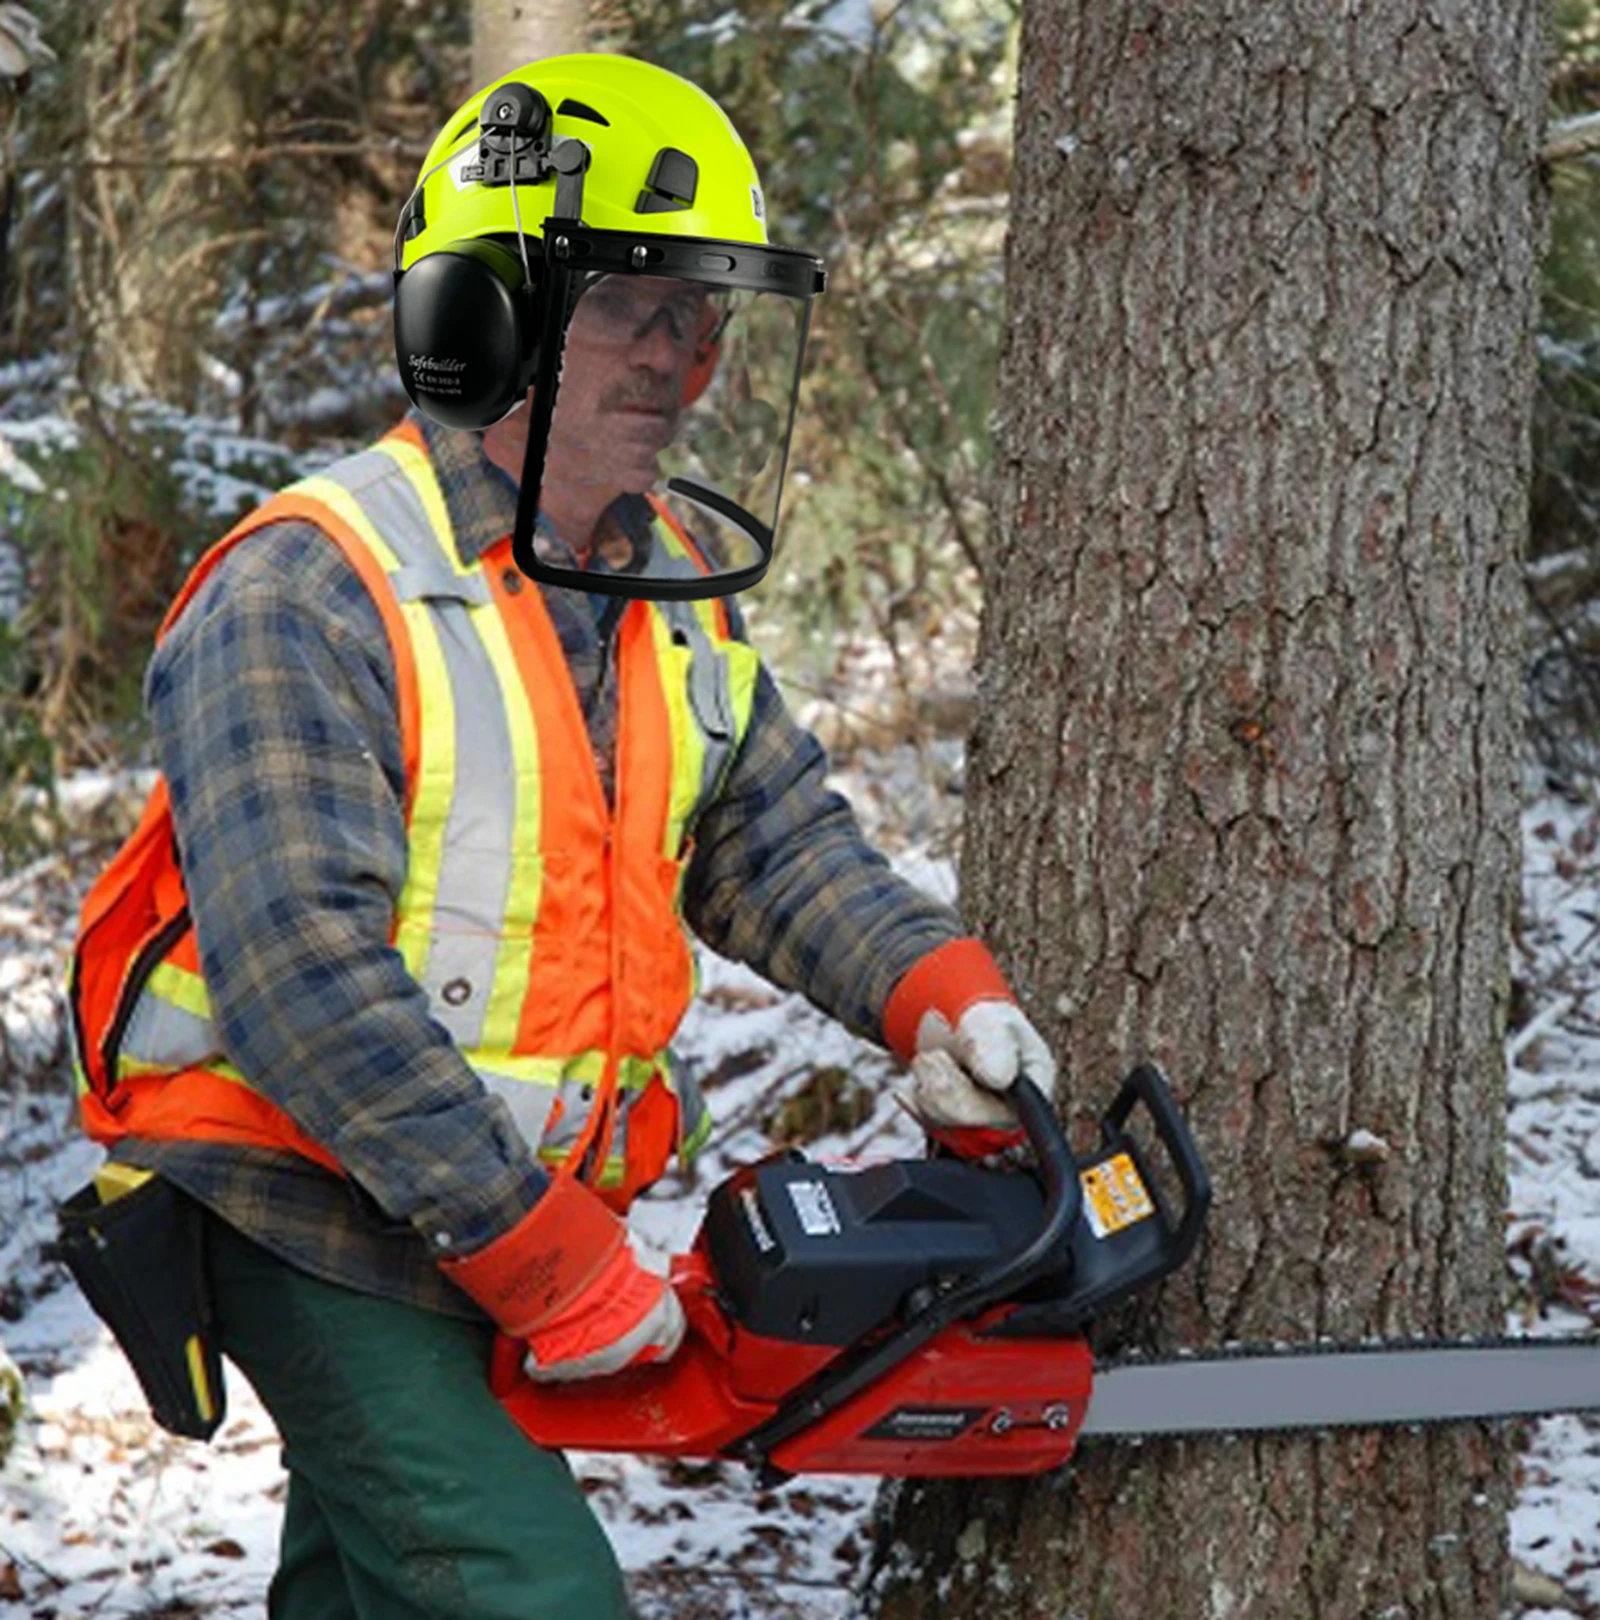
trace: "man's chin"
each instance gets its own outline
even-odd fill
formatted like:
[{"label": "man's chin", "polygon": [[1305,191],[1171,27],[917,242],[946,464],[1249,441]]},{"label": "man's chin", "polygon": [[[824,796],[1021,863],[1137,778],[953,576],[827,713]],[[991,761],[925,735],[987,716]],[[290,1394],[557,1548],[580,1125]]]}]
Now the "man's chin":
[{"label": "man's chin", "polygon": [[617,484],[622,493],[634,495],[645,495],[656,487],[660,479],[659,461],[653,457],[648,466],[642,465],[635,468],[618,469]]}]

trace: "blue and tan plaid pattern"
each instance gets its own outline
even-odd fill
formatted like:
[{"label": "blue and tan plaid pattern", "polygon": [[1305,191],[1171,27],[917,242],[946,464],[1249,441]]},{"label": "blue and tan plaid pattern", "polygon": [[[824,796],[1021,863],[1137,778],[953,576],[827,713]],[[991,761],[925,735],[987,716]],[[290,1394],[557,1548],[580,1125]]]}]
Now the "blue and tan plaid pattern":
[{"label": "blue and tan plaid pattern", "polygon": [[[165,1172],[252,1239],[326,1279],[460,1315],[477,1311],[437,1270],[435,1257],[471,1251],[512,1226],[540,1195],[545,1179],[439,1025],[387,939],[407,860],[395,671],[378,610],[338,549],[310,526],[291,522],[257,530],[221,562],[151,661],[144,690],[161,768],[167,779],[204,974],[229,1058],[350,1171],[349,1182],[282,1155],[202,1143],[123,1143],[116,1156]],[[717,800],[701,813],[683,894],[687,919],[705,943],[808,997],[860,1035],[879,1039],[881,1010],[895,982],[920,956],[962,932],[956,915],[895,876],[864,839],[846,801],[823,785],[828,763],[817,740],[791,718],[769,673],[760,673],[748,733]],[[617,693],[607,646],[618,600],[550,587],[544,593],[588,724],[596,766],[611,793]],[[483,453],[480,435],[444,431],[420,418],[465,564],[510,532],[516,487]],[[431,1250],[421,1233],[449,1238]]]}]

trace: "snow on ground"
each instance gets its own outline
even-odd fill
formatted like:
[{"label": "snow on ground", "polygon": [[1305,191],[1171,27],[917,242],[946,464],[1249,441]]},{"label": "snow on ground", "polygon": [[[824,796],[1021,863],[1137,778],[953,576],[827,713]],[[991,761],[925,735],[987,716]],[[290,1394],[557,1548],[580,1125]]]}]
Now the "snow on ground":
[{"label": "snow on ground", "polygon": [[[74,1134],[61,1074],[61,1034],[49,985],[88,870],[81,848],[0,883],[0,1061],[37,1078],[0,1097],[0,1336],[27,1376],[31,1403],[15,1453],[0,1473],[0,1620],[259,1615],[272,1563],[284,1487],[274,1430],[240,1375],[229,1375],[229,1420],[209,1447],[171,1439],[151,1424],[129,1369],[75,1291],[38,1254],[53,1204],[85,1180],[100,1153]],[[1523,1031],[1509,1043],[1511,1175],[1507,1241],[1521,1293],[1511,1330],[1543,1334],[1582,1330],[1600,1311],[1600,810],[1541,796],[1525,815],[1526,901],[1516,972],[1529,988]],[[847,1615],[868,1544],[873,1482],[829,1477],[764,1489],[734,1464],[667,1464],[581,1453],[574,1465],[629,1574],[642,1620],[833,1619]],[[782,996],[748,970],[706,955],[701,999],[684,1023],[682,1050],[698,1064],[720,1122],[693,1188],[671,1178],[638,1205],[635,1225],[669,1251],[687,1245],[708,1186],[781,1140],[804,1139],[815,1156],[915,1153],[918,1137],[890,1096],[891,1063],[794,997]],[[1600,1613],[1600,1424],[1563,1417],[1533,1427],[1512,1528],[1523,1620]],[[954,890],[950,848],[960,761],[903,749],[861,758],[838,778],[909,877],[947,898]],[[78,785],[79,803],[102,790]]]},{"label": "snow on ground", "polygon": [[[1532,794],[1524,818],[1524,904],[1513,971],[1528,988],[1521,1029],[1508,1042],[1509,1247],[1522,1293],[1508,1330],[1544,1336],[1600,1327],[1600,807]],[[1558,1584],[1574,1613],[1600,1614],[1600,1419],[1565,1415],[1539,1421],[1524,1456],[1522,1488],[1510,1525],[1514,1550],[1526,1568]]]}]

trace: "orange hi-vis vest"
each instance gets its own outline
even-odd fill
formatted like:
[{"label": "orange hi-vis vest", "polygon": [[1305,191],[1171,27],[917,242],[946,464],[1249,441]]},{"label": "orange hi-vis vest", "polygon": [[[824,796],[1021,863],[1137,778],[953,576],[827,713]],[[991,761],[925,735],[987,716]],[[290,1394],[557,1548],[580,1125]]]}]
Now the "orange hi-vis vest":
[{"label": "orange hi-vis vest", "polygon": [[[616,629],[618,712],[615,809],[607,806],[569,670],[541,595],[510,565],[509,536],[462,568],[442,494],[419,433],[406,423],[369,448],[285,489],[235,527],[200,559],[162,624],[164,638],[221,557],[250,532],[274,521],[310,521],[336,543],[364,581],[382,616],[396,668],[406,776],[407,873],[390,940],[428,996],[430,1011],[549,1168],[571,1163],[620,1204],[701,1143],[708,1124],[702,1104],[667,1048],[697,985],[679,900],[690,827],[740,745],[749,718],[758,655],[731,636],[721,601],[629,602]],[[85,898],[68,981],[81,1115],[88,1134],[108,1144],[124,1136],[210,1140],[292,1150],[337,1172],[339,1164],[227,1060],[210,1012],[164,782],[158,778],[137,827]],[[653,539],[687,575],[704,567],[687,536],[658,507]]]}]

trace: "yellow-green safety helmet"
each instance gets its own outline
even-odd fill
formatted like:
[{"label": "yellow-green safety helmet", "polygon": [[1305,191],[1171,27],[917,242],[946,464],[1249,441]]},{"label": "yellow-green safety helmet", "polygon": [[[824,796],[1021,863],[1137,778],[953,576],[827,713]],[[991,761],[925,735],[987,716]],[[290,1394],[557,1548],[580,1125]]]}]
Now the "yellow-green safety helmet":
[{"label": "yellow-green safety helmet", "polygon": [[533,62],[478,92],[449,119],[431,147],[395,230],[395,343],[407,395],[429,417],[452,429],[485,430],[532,396],[512,554],[532,577],[611,594],[681,598],[726,594],[759,580],[771,559],[811,300],[824,289],[824,269],[817,256],[769,244],[761,182],[745,145],[718,103],[683,78],[635,58],[588,53]]}]

